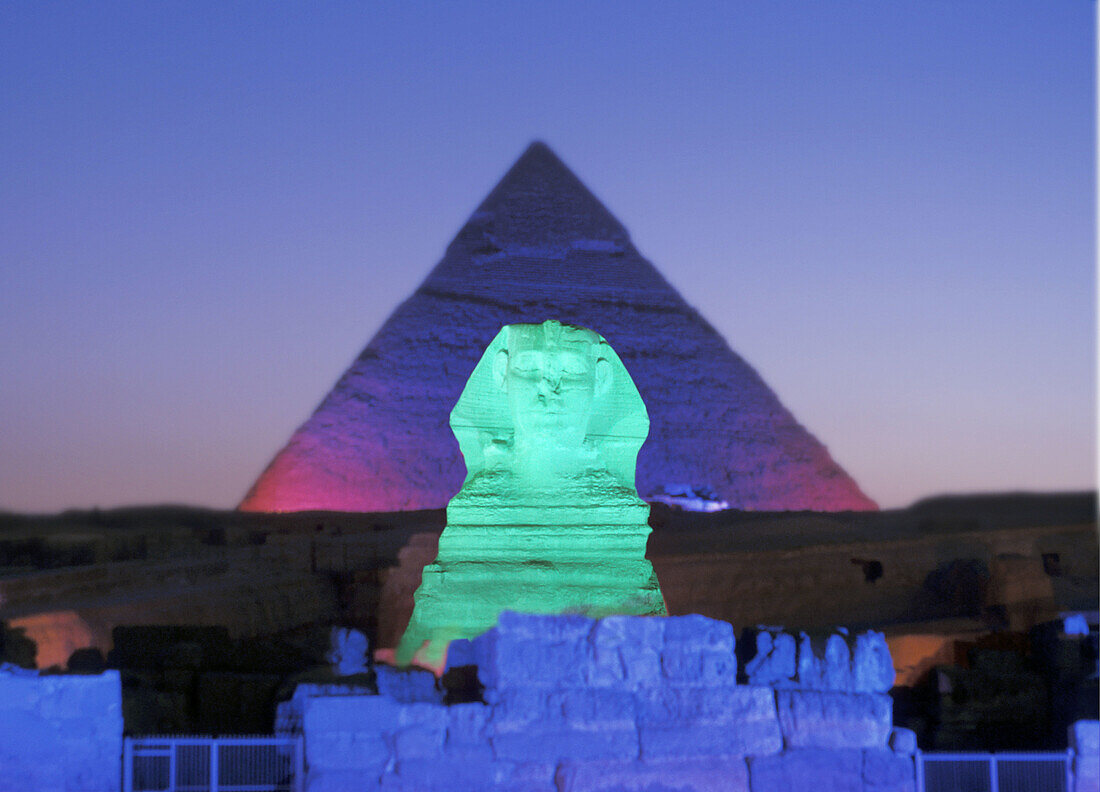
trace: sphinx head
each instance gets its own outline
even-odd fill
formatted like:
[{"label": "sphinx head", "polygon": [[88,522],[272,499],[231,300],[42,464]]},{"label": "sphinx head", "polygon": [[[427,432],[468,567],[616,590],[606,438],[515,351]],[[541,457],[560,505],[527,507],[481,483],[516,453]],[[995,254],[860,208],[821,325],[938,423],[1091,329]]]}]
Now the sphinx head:
[{"label": "sphinx head", "polygon": [[611,386],[612,368],[604,353],[605,342],[595,332],[550,320],[541,324],[513,325],[509,327],[507,348],[498,351],[493,365],[494,383],[505,392],[515,431],[515,441],[518,448],[535,446],[551,449],[580,448],[584,442],[595,399],[607,393]]}]

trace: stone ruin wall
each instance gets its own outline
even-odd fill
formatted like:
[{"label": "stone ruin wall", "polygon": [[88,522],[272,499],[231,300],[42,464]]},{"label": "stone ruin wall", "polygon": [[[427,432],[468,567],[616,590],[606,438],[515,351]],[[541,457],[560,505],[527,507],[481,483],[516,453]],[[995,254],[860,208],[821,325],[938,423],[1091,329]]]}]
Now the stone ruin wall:
[{"label": "stone ruin wall", "polygon": [[[476,665],[484,702],[442,705],[427,672],[401,674],[384,667],[377,668],[379,695],[364,695],[351,687],[302,685],[278,711],[279,732],[303,735],[309,792],[354,792],[358,790],[522,790],[526,792],[647,792],[721,790],[731,792],[837,791],[852,792],[916,792],[915,734],[893,727],[889,689],[894,673],[881,634],[869,633],[852,638],[837,632],[820,648],[775,629],[757,634],[758,653],[745,667],[751,684],[738,686],[733,626],[697,615],[665,618],[611,617],[596,622],[579,616],[532,616],[504,613],[497,627],[474,641],[452,643],[448,667]],[[1100,723],[1088,720],[1071,727],[1071,746],[1077,750],[1071,792],[1100,791],[1097,747]]]},{"label": "stone ruin wall", "polygon": [[300,687],[278,715],[283,730],[303,733],[310,792],[365,790],[508,789],[554,792],[589,790],[732,790],[835,789],[883,792],[910,792],[915,786],[913,733],[892,728],[889,689],[894,673],[881,636],[860,636],[853,654],[840,634],[817,657],[765,632],[749,676],[770,683],[738,685],[733,626],[699,616],[663,618],[613,617],[595,622],[580,616],[544,617],[505,613],[496,629],[473,641],[452,643],[449,665],[476,665],[485,703],[440,704],[402,690],[395,695],[334,695],[332,689]]},{"label": "stone ruin wall", "polygon": [[121,787],[121,759],[123,747],[123,725],[120,676],[116,670],[97,675],[63,676],[42,676],[9,666],[0,666],[0,789],[42,792],[117,792]]},{"label": "stone ruin wall", "polygon": [[[369,790],[523,790],[531,792],[650,792],[707,790],[896,792],[915,789],[913,734],[891,726],[890,698],[883,693],[891,665],[875,633],[849,640],[839,633],[817,650],[776,630],[757,636],[758,655],[745,666],[751,684],[735,685],[737,667],[732,626],[699,616],[659,618],[613,617],[596,622],[577,616],[547,617],[504,614],[500,626],[481,638],[453,646],[454,664],[476,664],[485,702],[442,705],[431,676],[377,667],[379,695],[365,695],[348,685],[301,685],[279,711],[280,732],[303,735],[308,770],[303,788],[313,792]],[[120,677],[116,670],[97,675],[48,676],[3,665],[0,669],[0,788],[57,792],[118,792],[123,741]],[[1100,721],[1072,725],[1069,743],[1074,750],[1072,792],[1100,791]]]}]

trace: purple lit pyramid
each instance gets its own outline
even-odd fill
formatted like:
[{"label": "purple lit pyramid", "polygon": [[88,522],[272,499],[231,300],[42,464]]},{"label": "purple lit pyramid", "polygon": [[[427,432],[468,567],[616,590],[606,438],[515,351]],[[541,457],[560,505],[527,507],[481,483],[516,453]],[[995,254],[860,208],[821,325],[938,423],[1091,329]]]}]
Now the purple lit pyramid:
[{"label": "purple lit pyramid", "polygon": [[309,419],[294,434],[249,491],[239,508],[254,511],[388,511],[443,508],[464,483],[465,465],[447,419],[483,351],[504,325],[553,319],[594,329],[615,348],[635,383],[649,412],[650,433],[637,461],[637,489],[647,499],[678,483],[709,488],[733,508],[757,510],[869,510],[877,507],[833,460],[824,446],[796,421],[761,378],[635,249],[626,230],[544,143],[532,143],[460,230],[444,256],[413,295],[398,307]]}]

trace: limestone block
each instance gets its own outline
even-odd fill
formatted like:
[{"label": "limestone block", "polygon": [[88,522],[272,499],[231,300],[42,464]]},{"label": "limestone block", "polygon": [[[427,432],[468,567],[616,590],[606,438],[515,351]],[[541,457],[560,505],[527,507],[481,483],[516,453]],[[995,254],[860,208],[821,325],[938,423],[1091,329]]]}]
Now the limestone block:
[{"label": "limestone block", "polygon": [[441,728],[428,726],[412,726],[399,729],[393,736],[394,754],[398,762],[403,761],[421,759],[427,760],[438,759],[442,754],[445,731]]},{"label": "limestone block", "polygon": [[[669,641],[666,633],[666,641],[660,657],[661,671],[666,684],[711,686],[718,685],[736,684],[737,664],[736,657],[732,645],[708,645],[697,640],[678,642]],[[724,622],[716,622],[727,626],[732,639],[732,626]]]},{"label": "limestone block", "polygon": [[586,683],[597,686],[619,686],[629,688],[659,686],[661,679],[661,651],[663,647],[663,631],[665,619],[638,617],[610,617],[598,621],[589,638],[591,652]]},{"label": "limestone block", "polygon": [[50,764],[58,764],[51,759],[58,736],[54,727],[49,721],[32,710],[17,712],[6,712],[0,719],[0,764],[7,768],[13,767],[24,758],[29,766],[46,760]]},{"label": "limestone block", "polygon": [[885,694],[849,694],[826,691],[800,690],[778,690],[776,694],[777,709],[785,745],[789,748],[885,748],[892,726],[892,701]]},{"label": "limestone block", "polygon": [[38,676],[35,672],[0,670],[0,764],[0,789],[56,790],[60,792],[114,792],[120,785],[122,742],[121,687],[118,671],[110,671],[97,675],[61,676]]},{"label": "limestone block", "polygon": [[498,788],[507,792],[557,792],[554,777],[558,762],[520,762],[509,767],[506,772]]},{"label": "limestone block", "polygon": [[556,762],[566,758],[582,760],[591,759],[633,759],[639,756],[639,737],[636,728],[592,731],[569,729],[546,729],[540,724],[530,729],[495,734],[490,740],[494,755],[500,760],[515,761]]},{"label": "limestone block", "polygon": [[333,627],[330,631],[330,647],[326,657],[327,662],[331,665],[334,673],[341,676],[363,673],[367,672],[368,641],[365,635],[357,629]]},{"label": "limestone block", "polygon": [[864,792],[917,792],[916,787],[915,765],[912,756],[899,754],[895,751],[884,749],[868,749],[863,752],[863,774]]},{"label": "limestone block", "polygon": [[318,769],[311,765],[306,775],[305,792],[367,792],[378,788],[378,776],[366,774],[357,769]]},{"label": "limestone block", "polygon": [[41,694],[41,685],[36,671],[30,671],[5,664],[0,670],[0,712],[7,710],[32,710],[36,708]]},{"label": "limestone block", "polygon": [[392,758],[390,735],[400,728],[400,705],[388,698],[379,696],[341,696],[324,698],[306,698],[303,703],[303,727],[306,763],[312,768],[355,769],[368,776],[377,776]]},{"label": "limestone block", "polygon": [[588,636],[594,624],[594,620],[584,616],[575,614],[547,615],[528,614],[506,611],[500,614],[496,628],[499,635],[517,639],[527,639],[555,643],[561,642],[568,643],[583,642]]},{"label": "limestone block", "polygon": [[275,723],[275,734],[302,734],[302,722],[306,700],[312,697],[325,696],[362,695],[362,688],[331,684],[303,683],[296,686],[290,699],[277,705]]},{"label": "limestone block", "polygon": [[896,674],[884,634],[873,631],[868,631],[857,636],[853,663],[854,689],[858,692],[867,692],[876,693],[889,691],[894,685]]},{"label": "limestone block", "polygon": [[834,633],[827,638],[822,666],[822,679],[824,690],[849,691],[853,689],[851,654],[845,635]]},{"label": "limestone block", "polygon": [[35,792],[68,792],[66,788],[64,767],[60,764],[47,763],[43,766],[35,767],[21,760],[15,755],[8,756],[0,749],[0,771],[3,775],[5,787],[12,790],[35,790]]},{"label": "limestone block", "polygon": [[496,692],[492,706],[491,722],[493,730],[497,733],[505,733],[527,729],[534,724],[555,728],[565,728],[564,714],[561,708],[561,700],[549,691],[531,688],[508,688]]},{"label": "limestone block", "polygon": [[801,633],[798,647],[797,668],[797,678],[798,686],[805,689],[822,689],[824,685],[821,662],[814,652],[810,637],[805,633]]},{"label": "limestone block", "polygon": [[97,717],[108,715],[117,719],[121,731],[121,682],[118,670],[110,670],[97,675],[52,676],[40,677],[39,712],[48,719],[60,721],[70,719],[80,719],[93,715]]},{"label": "limestone block", "polygon": [[442,729],[446,727],[448,719],[447,708],[439,703],[420,703],[400,704],[398,711],[398,722],[400,726],[425,726]]},{"label": "limestone block", "polygon": [[399,669],[384,665],[375,665],[376,684],[379,695],[386,696],[403,703],[425,702],[443,704],[443,692],[437,687],[435,675],[426,670],[415,668]]},{"label": "limestone block", "polygon": [[487,726],[491,710],[485,705],[478,703],[455,704],[446,708],[447,719],[445,740],[446,750],[451,751],[461,750],[465,747],[472,746],[487,745]]},{"label": "limestone block", "polygon": [[[487,668],[484,667],[489,658],[485,651],[488,633],[473,639],[458,639],[451,641],[448,647],[444,672],[453,668],[467,666],[477,666],[479,671],[479,680],[484,684]],[[495,630],[488,631],[495,635]]]},{"label": "limestone block", "polygon": [[900,727],[894,727],[891,731],[889,738],[889,747],[897,754],[911,756],[916,753],[918,747],[916,733],[911,729]]},{"label": "limestone block", "polygon": [[392,756],[389,743],[381,732],[366,730],[370,727],[364,723],[364,732],[320,732],[307,729],[304,733],[304,746],[306,762],[311,769],[355,769],[365,776],[377,776],[391,760]]},{"label": "limestone block", "polygon": [[800,749],[767,756],[749,757],[750,780],[752,792],[863,792],[862,771],[862,752],[857,750]]},{"label": "limestone block", "polygon": [[732,626],[727,622],[713,619],[697,614],[664,618],[664,647],[679,647],[714,650],[733,652],[735,648],[735,638]]},{"label": "limestone block", "polygon": [[382,732],[394,732],[400,725],[402,706],[389,697],[369,695],[348,695],[342,696],[307,697],[302,699],[303,729],[307,736],[311,734],[343,732],[352,733],[368,728]]},{"label": "limestone block", "polygon": [[[883,636],[873,632],[857,637],[855,658],[852,653],[847,630],[839,627],[837,632],[827,638],[820,656],[814,650],[813,641],[805,633],[801,634],[797,656],[797,687],[804,689],[844,691],[858,690],[862,692],[883,692],[893,687],[894,673],[888,649]],[[766,650],[770,648],[765,638],[762,648]]]},{"label": "limestone block", "polygon": [[745,668],[750,684],[778,686],[789,685],[797,674],[797,647],[794,637],[781,631],[762,630],[756,635],[756,655],[746,664]]},{"label": "limestone block", "polygon": [[446,667],[473,665],[478,668],[478,679],[485,688],[487,701],[492,697],[499,684],[497,653],[497,644],[499,637],[499,629],[492,629],[473,639],[456,639],[448,645]]},{"label": "limestone block", "polygon": [[561,792],[650,792],[657,790],[672,792],[750,792],[747,764],[742,757],[690,759],[675,758],[666,760],[627,762],[587,762],[567,761],[558,766],[556,775],[557,789]]},{"label": "limestone block", "polygon": [[781,747],[781,740],[777,728],[773,730],[757,726],[727,725],[706,725],[679,724],[663,726],[652,725],[639,727],[639,738],[642,758],[648,760],[682,757],[742,757],[746,755],[762,755],[778,752]]},{"label": "limestone block", "polygon": [[634,697],[630,692],[611,689],[589,688],[585,689],[562,691],[551,698],[551,705],[560,700],[561,712],[571,727],[584,730],[621,729],[630,729],[634,727],[636,716],[636,705]]},{"label": "limestone block", "polygon": [[772,690],[764,687],[739,686],[726,688],[666,688],[646,691],[639,695],[639,737],[644,757],[710,754],[714,755],[759,754],[774,753],[782,748],[782,739]]},{"label": "limestone block", "polygon": [[1073,723],[1069,728],[1069,747],[1075,751],[1074,763],[1075,792],[1100,792],[1100,721],[1084,720]]},{"label": "limestone block", "polygon": [[516,686],[527,686],[544,688],[577,687],[583,685],[587,661],[587,647],[583,641],[559,641],[551,643],[533,639],[506,640],[502,637],[497,643],[495,686],[502,688]]},{"label": "limestone block", "polygon": [[734,699],[738,694],[738,687],[729,686],[725,688],[678,688],[668,687],[647,689],[638,693],[638,718],[640,724],[663,724],[672,722],[711,723],[731,723],[734,716]]},{"label": "limestone block", "polygon": [[577,687],[583,685],[589,652],[586,640],[594,622],[580,615],[548,616],[520,614],[503,612],[497,626],[474,639],[452,641],[448,648],[447,667],[477,665],[479,682],[485,686],[487,701],[496,689],[512,687]]}]

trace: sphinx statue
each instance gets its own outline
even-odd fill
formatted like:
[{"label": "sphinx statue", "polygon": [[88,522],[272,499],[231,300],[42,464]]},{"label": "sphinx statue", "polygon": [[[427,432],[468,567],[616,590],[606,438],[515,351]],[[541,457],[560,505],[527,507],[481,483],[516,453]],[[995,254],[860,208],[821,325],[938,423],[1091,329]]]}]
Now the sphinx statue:
[{"label": "sphinx statue", "polygon": [[481,358],[451,414],[450,423],[468,468],[465,483],[447,506],[447,522],[435,561],[424,569],[411,620],[394,655],[397,665],[415,664],[440,670],[449,641],[476,637],[492,627],[503,610],[542,614],[577,613],[596,618],[613,614],[667,615],[653,567],[645,557],[649,506],[638,497],[634,479],[637,455],[648,433],[649,422],[643,402],[620,359],[602,337],[590,330],[549,320],[541,324],[509,324],[500,331]]}]

